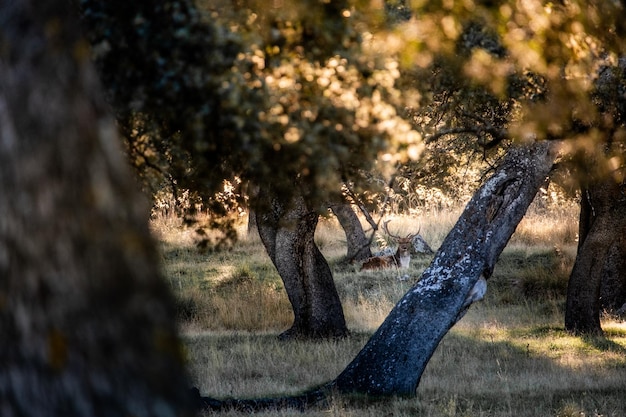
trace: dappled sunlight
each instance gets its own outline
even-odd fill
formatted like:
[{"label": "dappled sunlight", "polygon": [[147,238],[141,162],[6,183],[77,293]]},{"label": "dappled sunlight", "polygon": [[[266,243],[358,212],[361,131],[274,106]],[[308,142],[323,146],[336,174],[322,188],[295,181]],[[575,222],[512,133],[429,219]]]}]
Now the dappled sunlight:
[{"label": "dappled sunlight", "polygon": [[626,320],[622,320],[618,321],[611,319],[602,320],[602,328],[607,335],[617,337],[621,337],[626,339]]},{"label": "dappled sunlight", "polygon": [[626,337],[590,340],[570,335],[558,326],[523,327],[516,328],[491,320],[483,322],[472,319],[458,325],[443,339],[428,365],[417,393],[426,397],[434,395],[461,395],[473,398],[499,398],[515,402],[530,398],[549,403],[557,396],[570,392],[614,390],[626,385]]},{"label": "dappled sunlight", "polygon": [[530,353],[553,360],[559,366],[576,370],[596,370],[618,366],[622,368],[626,367],[626,338],[598,338],[595,342],[588,339],[570,335],[562,331],[548,332],[541,338],[526,337],[521,339],[518,344],[526,343],[527,348]]},{"label": "dappled sunlight", "polygon": [[227,281],[232,278],[232,275],[235,270],[235,266],[228,263],[212,262],[204,257],[200,253],[194,254],[198,250],[193,246],[191,251],[172,250],[164,254],[165,258],[164,272],[170,283],[179,289],[186,288],[198,284],[202,287],[211,287]]},{"label": "dappled sunlight", "polygon": [[621,369],[626,370],[626,332],[615,335],[615,329],[626,328],[625,323],[612,323],[606,325],[608,337],[581,337],[570,334],[563,329],[562,325],[512,327],[493,320],[481,323],[474,319],[457,324],[450,333],[451,337],[462,337],[476,342],[490,345],[499,344],[506,344],[530,361],[535,359],[543,361],[548,360],[557,369],[581,372],[601,372]]},{"label": "dappled sunlight", "polygon": [[182,227],[182,222],[181,218],[173,215],[159,214],[152,217],[150,223],[150,228],[155,237],[165,248],[172,247],[190,247],[194,246],[197,240],[195,232],[191,229]]},{"label": "dappled sunlight", "polygon": [[233,274],[236,270],[234,265],[216,265],[210,272],[204,279],[204,281],[219,285],[220,284],[225,283],[233,279]]}]

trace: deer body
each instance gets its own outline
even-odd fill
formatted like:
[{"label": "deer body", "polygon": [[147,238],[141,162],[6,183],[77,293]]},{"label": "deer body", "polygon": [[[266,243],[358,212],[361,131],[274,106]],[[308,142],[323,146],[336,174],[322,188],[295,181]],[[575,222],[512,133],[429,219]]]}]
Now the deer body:
[{"label": "deer body", "polygon": [[392,267],[405,269],[409,267],[411,258],[410,251],[411,240],[407,242],[400,242],[396,251],[393,255],[377,256],[372,257],[366,260],[361,267],[361,270],[375,270],[392,268]]}]

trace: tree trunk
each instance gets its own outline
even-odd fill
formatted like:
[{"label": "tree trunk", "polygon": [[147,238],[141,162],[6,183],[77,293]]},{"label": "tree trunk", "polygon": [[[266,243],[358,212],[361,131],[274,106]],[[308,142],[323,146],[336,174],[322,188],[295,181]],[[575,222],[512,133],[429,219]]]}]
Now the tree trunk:
[{"label": "tree trunk", "polygon": [[622,185],[610,177],[598,181],[583,190],[581,204],[578,253],[570,278],[568,287],[565,318],[565,328],[573,333],[598,335],[602,334],[600,315],[602,309],[617,310],[626,302],[626,199]]},{"label": "tree trunk", "polygon": [[89,61],[89,52],[80,36],[78,24],[65,1],[30,2],[18,0],[0,3],[0,160],[0,348],[0,416],[28,416],[183,416],[188,395],[181,344],[177,338],[171,297],[159,274],[158,257],[147,226],[148,205],[138,199],[139,194],[121,153],[113,120],[107,116],[96,76]]},{"label": "tree trunk", "polygon": [[272,261],[281,277],[294,312],[294,322],[291,328],[281,334],[281,338],[302,337],[320,338],[327,337],[342,337],[348,333],[341,304],[329,266],[314,241],[314,235],[319,216],[316,210],[309,208],[301,195],[292,196],[291,201],[283,201],[271,192],[270,187],[262,187],[260,200],[256,207],[257,225],[261,239]]},{"label": "tree trunk", "polygon": [[330,208],[337,218],[346,236],[347,250],[346,259],[348,262],[361,261],[372,256],[370,245],[370,241],[365,234],[361,224],[356,214],[349,203],[342,201],[342,202],[331,204]]},{"label": "tree trunk", "polygon": [[549,143],[539,143],[529,147],[513,148],[491,178],[477,191],[439,250],[430,266],[426,269],[417,283],[398,303],[381,326],[358,355],[335,380],[334,387],[342,392],[355,392],[373,395],[414,395],[425,366],[442,338],[464,313],[464,305],[466,298],[481,275],[489,277],[499,256],[550,170],[555,157]]},{"label": "tree trunk", "polygon": [[602,311],[611,314],[619,314],[623,315],[626,311],[626,227],[623,226],[626,221],[626,215],[620,219],[622,224],[620,230],[613,243],[606,254],[605,267],[602,272],[602,278],[600,292],[600,306]]}]

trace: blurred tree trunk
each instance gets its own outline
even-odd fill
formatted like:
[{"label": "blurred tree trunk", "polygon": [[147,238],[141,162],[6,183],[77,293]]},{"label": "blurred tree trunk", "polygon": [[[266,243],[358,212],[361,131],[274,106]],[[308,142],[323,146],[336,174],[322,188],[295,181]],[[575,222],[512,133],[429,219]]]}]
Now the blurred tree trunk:
[{"label": "blurred tree trunk", "polygon": [[550,144],[539,143],[528,147],[512,148],[494,174],[478,189],[440,248],[430,266],[426,269],[417,283],[399,302],[359,354],[334,381],[335,388],[342,392],[355,392],[373,395],[414,395],[423,371],[441,339],[466,311],[465,299],[482,274],[489,278],[498,258],[551,169],[554,159]]},{"label": "blurred tree trunk", "polygon": [[344,200],[330,205],[330,208],[337,218],[346,236],[347,251],[346,258],[347,262],[360,261],[366,259],[372,256],[370,246],[370,241],[365,234],[358,217],[349,203]]},{"label": "blurred tree trunk", "polygon": [[565,319],[565,329],[578,334],[602,334],[600,314],[603,309],[618,310],[626,301],[626,197],[624,193],[624,184],[616,181],[610,176],[583,189],[581,203],[578,252],[568,285]]},{"label": "blurred tree trunk", "polygon": [[262,241],[285,286],[286,291],[294,312],[294,322],[291,328],[281,334],[281,338],[302,337],[341,337],[348,334],[343,311],[330,268],[314,241],[314,235],[319,215],[317,210],[308,207],[302,195],[292,195],[290,201],[285,201],[271,191],[270,187],[262,186],[259,195],[260,199],[255,207],[258,231]]},{"label": "blurred tree trunk", "polygon": [[33,2],[18,0],[0,3],[0,180],[0,376],[0,413],[3,417],[88,416],[184,416],[188,395],[182,350],[176,333],[172,303],[168,289],[159,277],[158,258],[147,224],[148,208],[139,195],[119,146],[114,121],[108,117],[86,44],[81,38],[77,21],[66,1]]}]

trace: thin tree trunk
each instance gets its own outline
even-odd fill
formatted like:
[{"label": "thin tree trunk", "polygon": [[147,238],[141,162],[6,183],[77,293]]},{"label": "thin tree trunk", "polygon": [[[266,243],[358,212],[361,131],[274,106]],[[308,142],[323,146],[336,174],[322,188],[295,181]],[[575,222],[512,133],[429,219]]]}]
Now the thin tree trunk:
[{"label": "thin tree trunk", "polygon": [[262,187],[260,194],[263,200],[256,207],[257,225],[261,239],[272,261],[281,277],[294,312],[294,322],[291,328],[281,334],[281,338],[302,337],[341,337],[348,334],[343,311],[330,268],[314,241],[315,230],[318,220],[318,212],[307,207],[303,197],[298,195],[292,196],[290,201],[282,201],[279,196],[273,195],[269,188]]},{"label": "thin tree trunk", "polygon": [[579,242],[577,257],[569,279],[565,318],[565,328],[573,333],[598,335],[602,334],[600,315],[603,308],[618,309],[626,302],[626,198],[623,193],[621,184],[609,177],[598,181],[582,191]]},{"label": "thin tree trunk", "polygon": [[439,250],[430,266],[425,270],[417,284],[399,301],[381,326],[358,355],[335,380],[334,387],[342,392],[355,392],[373,395],[414,395],[423,371],[441,339],[463,314],[466,297],[481,275],[489,277],[498,258],[549,172],[555,158],[548,143],[540,143],[529,147],[513,148],[491,178],[477,191]]},{"label": "thin tree trunk", "polygon": [[0,413],[3,417],[88,416],[181,416],[189,396],[182,349],[176,334],[173,305],[167,286],[160,278],[156,251],[147,226],[148,208],[133,181],[120,148],[113,120],[107,115],[99,85],[77,23],[66,1],[37,2],[16,0],[0,3],[0,229]]},{"label": "thin tree trunk", "polygon": [[337,218],[345,234],[346,238],[347,249],[346,260],[349,262],[364,260],[372,256],[370,245],[370,241],[365,234],[358,217],[349,203],[343,201],[329,206]]}]

